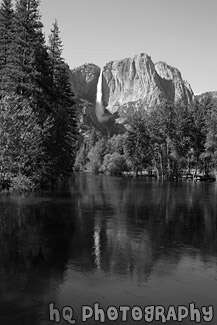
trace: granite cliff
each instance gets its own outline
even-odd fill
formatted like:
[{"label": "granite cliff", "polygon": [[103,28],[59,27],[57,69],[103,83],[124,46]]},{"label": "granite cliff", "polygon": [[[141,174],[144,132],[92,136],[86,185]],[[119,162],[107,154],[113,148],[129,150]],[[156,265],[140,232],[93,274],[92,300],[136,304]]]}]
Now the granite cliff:
[{"label": "granite cliff", "polygon": [[[106,110],[106,117],[103,121],[99,121],[97,117],[96,110],[96,100],[97,86],[100,73],[101,69],[97,66],[93,64],[85,64],[71,71],[67,65],[66,69],[67,69],[72,90],[75,95],[75,97],[77,104],[79,125],[79,129],[81,134],[83,134],[91,128],[95,128],[105,135],[112,136],[112,135],[124,132],[125,130],[124,126],[120,124],[115,121],[118,116],[117,114],[113,114],[113,115]],[[104,109],[102,113],[104,116]]]},{"label": "granite cliff", "polygon": [[150,56],[143,53],[133,57],[118,61],[113,61],[107,64],[103,69],[103,102],[105,107],[112,113],[118,111],[119,107],[130,102],[138,103],[144,107],[149,108],[158,104],[164,99],[168,99],[174,101],[181,99],[187,103],[190,102],[193,96],[193,92],[189,84],[182,79],[181,74],[178,69],[172,67],[163,62],[153,63]]},{"label": "granite cliff", "polygon": [[80,67],[74,69],[69,72],[69,76],[72,89],[75,94],[81,98],[91,103],[95,103],[96,97],[96,92],[97,84],[100,73],[101,68],[93,64],[85,64]]},{"label": "granite cliff", "polygon": [[128,58],[121,60],[108,62],[102,69],[102,112],[103,120],[98,120],[94,111],[94,106],[96,109],[96,100],[97,86],[100,74],[100,68],[93,64],[86,64],[73,70],[69,71],[71,85],[73,91],[77,96],[85,101],[85,113],[84,120],[88,121],[87,123],[102,129],[109,134],[112,128],[112,133],[123,131],[123,127],[119,125],[115,122],[124,108],[131,106],[144,109],[150,108],[160,103],[164,99],[175,101],[181,99],[186,103],[190,103],[194,95],[190,86],[187,82],[183,80],[179,70],[163,62],[159,62],[155,64],[147,54],[142,53],[136,55],[132,58]]}]

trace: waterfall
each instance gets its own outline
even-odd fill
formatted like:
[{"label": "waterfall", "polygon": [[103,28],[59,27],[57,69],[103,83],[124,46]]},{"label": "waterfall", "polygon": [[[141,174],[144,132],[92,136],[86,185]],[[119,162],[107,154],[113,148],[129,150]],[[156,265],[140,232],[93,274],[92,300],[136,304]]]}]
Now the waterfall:
[{"label": "waterfall", "polygon": [[103,120],[104,114],[104,107],[102,101],[102,78],[103,76],[102,69],[101,69],[97,85],[97,89],[96,100],[95,112],[97,117],[100,122]]},{"label": "waterfall", "polygon": [[102,69],[101,69],[97,85],[97,91],[96,102],[100,104],[102,104]]}]

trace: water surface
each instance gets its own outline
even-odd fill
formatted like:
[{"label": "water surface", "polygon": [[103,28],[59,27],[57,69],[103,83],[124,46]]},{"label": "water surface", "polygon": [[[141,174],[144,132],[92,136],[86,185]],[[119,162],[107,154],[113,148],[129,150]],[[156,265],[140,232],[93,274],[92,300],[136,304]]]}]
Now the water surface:
[{"label": "water surface", "polygon": [[[149,179],[133,179],[103,176],[78,175],[71,181],[70,188],[52,192],[0,195],[0,325],[38,325],[56,324],[49,321],[49,303],[54,303],[56,307],[71,306],[74,310],[77,324],[85,324],[81,319],[81,305],[91,305],[98,302],[105,311],[108,306],[135,306],[162,305],[166,308],[171,305],[188,305],[194,301],[198,308],[212,305],[217,314],[217,184],[187,181],[183,182],[159,182]],[[144,320],[136,322],[129,317],[125,324],[147,324]],[[123,324],[120,319],[112,322],[107,321],[103,324]],[[187,317],[182,324],[196,324]],[[101,324],[91,318],[86,324]],[[217,324],[217,317],[209,324]],[[171,320],[168,324],[181,324]],[[162,322],[154,321],[150,324],[159,324]],[[62,320],[60,324],[68,324]],[[205,324],[202,318],[201,324]]]}]

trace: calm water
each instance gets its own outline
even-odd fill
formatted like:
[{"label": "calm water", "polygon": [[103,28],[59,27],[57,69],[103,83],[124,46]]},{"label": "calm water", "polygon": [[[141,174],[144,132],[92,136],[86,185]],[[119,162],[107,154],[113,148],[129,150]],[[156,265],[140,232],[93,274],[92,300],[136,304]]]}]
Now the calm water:
[{"label": "calm water", "polygon": [[[33,325],[56,324],[49,321],[49,303],[53,302],[55,307],[71,306],[74,310],[74,318],[78,324],[85,324],[81,319],[81,305],[91,305],[98,302],[105,312],[108,306],[139,306],[143,308],[149,305],[162,305],[166,308],[171,305],[186,305],[195,302],[197,308],[213,305],[216,315],[211,323],[217,325],[217,185],[191,181],[172,183],[165,183],[144,179],[129,179],[103,176],[79,175],[73,180],[69,190],[64,190],[53,193],[44,192],[35,194],[10,195],[0,194],[0,325]],[[130,316],[125,324],[146,324],[144,318],[141,322],[133,321]],[[123,324],[120,319],[111,322],[106,318],[105,324]],[[182,324],[196,324],[187,317]],[[91,318],[86,324],[102,324]],[[171,320],[168,324],[181,324]],[[150,324],[161,324],[159,320]],[[61,324],[68,324],[68,322],[61,320]],[[201,324],[205,324],[202,318]]]}]

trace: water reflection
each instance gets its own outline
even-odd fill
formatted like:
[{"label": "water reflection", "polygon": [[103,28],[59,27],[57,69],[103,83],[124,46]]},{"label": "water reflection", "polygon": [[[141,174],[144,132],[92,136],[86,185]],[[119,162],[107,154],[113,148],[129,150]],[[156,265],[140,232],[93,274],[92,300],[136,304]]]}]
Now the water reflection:
[{"label": "water reflection", "polygon": [[36,314],[40,317],[40,313],[43,309],[51,296],[54,300],[58,286],[64,279],[64,273],[67,268],[67,262],[69,257],[70,243],[75,227],[75,221],[72,217],[73,203],[65,203],[62,211],[62,203],[59,204],[54,198],[28,196],[2,196],[0,208],[1,238],[0,244],[1,248],[0,273],[1,279],[0,285],[1,298],[1,311],[0,315],[3,324],[11,324],[16,320],[18,324],[36,324]]},{"label": "water reflection", "polygon": [[[160,254],[170,248],[179,249],[188,246],[195,249],[191,251],[192,255],[198,249],[201,255],[212,254],[216,256],[217,249],[216,248],[216,212],[215,189],[213,184],[193,183],[168,183],[146,182],[143,180],[129,180],[99,176],[94,179],[91,177],[80,177],[77,181],[77,188],[82,188],[82,193],[78,199],[81,216],[85,223],[86,217],[86,211],[89,209],[88,217],[91,216],[92,225],[95,242],[94,246],[95,254],[98,246],[98,258],[101,246],[102,258],[102,264],[106,272],[117,258],[121,265],[124,265],[127,258],[129,266],[132,262],[132,255],[134,251],[136,254],[145,253],[149,256]],[[127,272],[127,267],[122,268]],[[140,259],[136,256],[135,261]],[[149,257],[144,259],[148,261]]]},{"label": "water reflection", "polygon": [[72,180],[68,191],[56,193],[43,193],[20,195],[0,195],[0,247],[1,251],[0,268],[0,319],[2,324],[48,324],[48,304],[53,301],[58,306],[73,305],[78,315],[79,306],[100,301],[103,306],[128,304],[132,306],[136,303],[142,306],[150,304],[187,304],[193,301],[206,306],[217,301],[217,280],[216,265],[217,259],[216,184],[185,182],[169,183],[143,179],[128,179],[112,177],[87,175],[79,175]]}]

